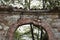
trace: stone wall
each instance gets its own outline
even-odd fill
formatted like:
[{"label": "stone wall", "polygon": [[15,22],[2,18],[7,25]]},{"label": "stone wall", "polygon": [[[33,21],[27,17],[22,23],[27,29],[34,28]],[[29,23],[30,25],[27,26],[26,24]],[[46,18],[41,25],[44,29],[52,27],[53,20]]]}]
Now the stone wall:
[{"label": "stone wall", "polygon": [[0,40],[7,40],[7,33],[10,26],[11,25],[17,22],[18,19],[22,18],[26,18],[37,19],[41,19],[41,20],[46,22],[50,25],[52,29],[51,29],[54,34],[54,38],[55,36],[56,40],[60,40],[60,28],[59,30],[60,26],[60,20],[58,15],[39,15],[39,17],[36,16],[38,15],[22,15],[22,16],[19,14],[2,14],[4,13],[0,14]]}]

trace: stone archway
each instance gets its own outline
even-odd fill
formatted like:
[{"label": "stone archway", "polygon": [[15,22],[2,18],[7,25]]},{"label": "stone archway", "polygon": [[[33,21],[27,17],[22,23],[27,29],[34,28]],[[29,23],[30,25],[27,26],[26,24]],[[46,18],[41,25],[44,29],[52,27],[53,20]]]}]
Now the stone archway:
[{"label": "stone archway", "polygon": [[16,23],[11,25],[8,31],[8,40],[13,40],[13,35],[15,30],[20,26],[26,24],[33,23],[35,25],[40,25],[47,31],[49,38],[49,40],[55,40],[54,37],[53,32],[52,34],[51,26],[47,23],[40,20],[34,19],[25,18],[23,19],[19,19]]}]

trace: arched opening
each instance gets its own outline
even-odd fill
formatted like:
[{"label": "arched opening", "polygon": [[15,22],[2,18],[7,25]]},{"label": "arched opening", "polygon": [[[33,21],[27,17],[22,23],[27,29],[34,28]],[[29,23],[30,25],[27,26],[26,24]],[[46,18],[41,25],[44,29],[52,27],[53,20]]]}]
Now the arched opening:
[{"label": "arched opening", "polygon": [[[25,19],[19,19],[15,24],[13,24],[10,27],[8,31],[8,40],[13,40],[14,39],[14,32],[19,28],[19,26],[21,26],[26,24],[30,24],[30,28],[32,25],[35,26],[38,29],[40,30],[40,28],[39,27],[43,28],[41,29],[42,30],[42,29],[45,30],[45,32],[48,34],[48,39],[46,39],[46,40],[56,40],[54,39],[54,36],[51,29],[52,29],[51,26],[47,23],[39,20],[36,20],[36,19],[33,20],[33,19],[27,19],[26,17]],[[35,38],[33,32],[30,33],[32,34],[31,37],[34,40],[33,38]],[[41,40],[43,38],[42,36],[40,37]],[[36,36],[37,39],[39,36]],[[41,30],[41,34],[43,34]],[[37,33],[40,34],[40,33]],[[44,37],[45,38],[46,36]],[[31,30],[30,30],[31,31]],[[33,35],[33,36],[32,35]],[[45,40],[45,39],[44,40]]]},{"label": "arched opening", "polygon": [[25,25],[19,26],[14,33],[14,40],[48,40],[49,38],[47,32],[42,26],[31,24],[27,24]]}]

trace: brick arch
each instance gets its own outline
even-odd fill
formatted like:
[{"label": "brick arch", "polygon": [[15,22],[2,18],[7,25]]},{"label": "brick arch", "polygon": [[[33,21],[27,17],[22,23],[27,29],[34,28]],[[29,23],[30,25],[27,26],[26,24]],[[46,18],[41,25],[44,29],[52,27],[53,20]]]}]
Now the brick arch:
[{"label": "brick arch", "polygon": [[13,40],[14,31],[20,26],[26,24],[33,23],[35,25],[39,25],[43,27],[47,32],[49,37],[49,40],[54,40],[54,36],[51,29],[52,29],[50,25],[47,23],[40,20],[34,19],[30,19],[27,18],[23,19],[19,19],[16,23],[11,25],[8,31],[8,40]]}]

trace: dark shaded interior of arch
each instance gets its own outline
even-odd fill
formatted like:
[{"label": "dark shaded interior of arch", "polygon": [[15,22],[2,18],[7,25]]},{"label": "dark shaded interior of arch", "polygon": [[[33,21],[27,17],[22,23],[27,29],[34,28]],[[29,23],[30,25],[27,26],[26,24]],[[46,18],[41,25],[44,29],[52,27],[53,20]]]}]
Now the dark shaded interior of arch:
[{"label": "dark shaded interior of arch", "polygon": [[[28,24],[30,25],[30,31],[27,32],[23,34],[16,37],[15,35],[17,34],[15,30],[14,36],[14,40],[49,40],[49,38],[47,32],[42,26],[32,24]],[[24,35],[28,35],[31,39],[19,39],[24,36],[25,37]],[[37,32],[35,34],[34,31],[36,28]]]}]

